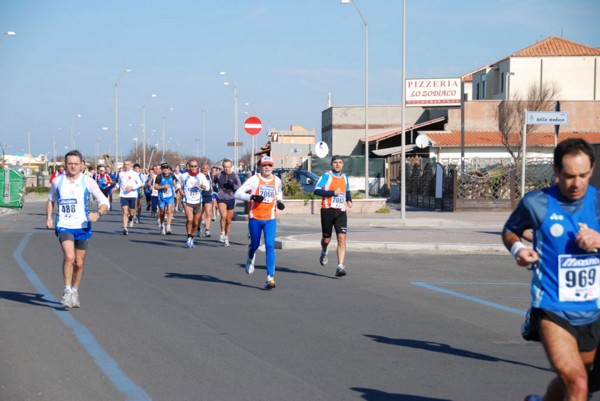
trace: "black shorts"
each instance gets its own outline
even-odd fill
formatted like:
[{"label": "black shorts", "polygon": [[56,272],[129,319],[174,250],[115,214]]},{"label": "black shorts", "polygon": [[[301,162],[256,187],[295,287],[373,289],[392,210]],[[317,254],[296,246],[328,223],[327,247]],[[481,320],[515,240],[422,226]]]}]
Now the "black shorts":
[{"label": "black shorts", "polygon": [[184,202],[185,207],[187,208],[191,208],[193,212],[194,215],[199,214],[202,210],[202,203],[192,204]]},{"label": "black shorts", "polygon": [[73,233],[66,231],[61,231],[58,235],[59,242],[62,244],[63,241],[72,241],[74,242],[74,246],[76,250],[82,250],[87,251],[89,242],[88,239],[82,240],[75,240],[75,237]]},{"label": "black shorts", "polygon": [[202,203],[205,204],[212,204],[212,195],[210,194],[208,195],[202,195]]},{"label": "black shorts", "polygon": [[530,341],[540,341],[539,332],[540,323],[542,319],[546,319],[556,324],[567,331],[577,340],[578,346],[580,352],[586,352],[591,351],[597,348],[600,337],[600,319],[594,322],[589,324],[578,326],[573,326],[565,319],[547,310],[536,308],[531,308],[528,312],[524,323],[521,329],[523,338]]},{"label": "black shorts", "polygon": [[321,208],[321,220],[322,234],[323,238],[330,238],[332,235],[332,230],[334,226],[337,235],[347,233],[347,216],[346,212],[338,209],[327,208],[325,209]]},{"label": "black shorts", "polygon": [[122,208],[126,206],[131,209],[135,209],[136,207],[137,198],[125,198],[121,197],[120,200],[120,204]]},{"label": "black shorts", "polygon": [[100,188],[101,192],[108,198],[110,194],[111,187],[108,187],[104,188]]},{"label": "black shorts", "polygon": [[217,198],[218,203],[223,203],[227,205],[227,210],[234,210],[235,206],[235,199],[222,200],[222,199]]}]

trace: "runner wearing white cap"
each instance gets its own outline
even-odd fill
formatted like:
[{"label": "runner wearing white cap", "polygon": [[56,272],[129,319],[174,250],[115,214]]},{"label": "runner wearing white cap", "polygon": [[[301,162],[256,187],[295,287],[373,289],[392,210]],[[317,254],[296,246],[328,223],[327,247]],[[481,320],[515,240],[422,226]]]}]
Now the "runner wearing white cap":
[{"label": "runner wearing white cap", "polygon": [[266,265],[267,275],[265,289],[271,289],[276,287],[274,278],[275,270],[275,239],[277,223],[276,218],[276,209],[284,210],[282,184],[280,178],[273,175],[273,159],[268,156],[263,156],[260,162],[259,173],[249,177],[235,193],[236,198],[249,202],[249,221],[248,225],[251,236],[251,240],[248,250],[248,256],[245,269],[248,274],[252,274],[254,270],[255,253],[259,246],[262,232],[264,236],[266,255]]}]

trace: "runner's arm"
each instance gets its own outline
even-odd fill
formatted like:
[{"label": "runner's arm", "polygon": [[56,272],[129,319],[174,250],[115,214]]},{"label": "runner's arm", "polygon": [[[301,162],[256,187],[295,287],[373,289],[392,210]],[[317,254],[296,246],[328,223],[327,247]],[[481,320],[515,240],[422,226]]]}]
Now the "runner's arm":
[{"label": "runner's arm", "polygon": [[256,188],[256,185],[252,184],[256,181],[252,179],[255,176],[251,177],[242,184],[235,192],[235,198],[240,200],[249,201],[251,197],[251,194],[247,192],[254,192]]}]

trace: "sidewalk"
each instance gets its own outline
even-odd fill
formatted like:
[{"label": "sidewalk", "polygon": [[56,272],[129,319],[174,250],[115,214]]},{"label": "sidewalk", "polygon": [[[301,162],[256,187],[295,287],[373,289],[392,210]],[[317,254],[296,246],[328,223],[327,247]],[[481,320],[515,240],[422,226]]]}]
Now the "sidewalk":
[{"label": "sidewalk", "polygon": [[[484,253],[508,253],[501,242],[501,231],[510,212],[440,212],[411,208],[406,209],[405,219],[402,219],[399,207],[394,207],[390,214],[372,214],[366,215],[348,214],[347,250],[354,251],[409,252],[413,251],[445,253],[453,252]],[[320,250],[321,233],[316,231],[311,233],[277,238],[275,246],[279,249],[303,249]],[[287,216],[281,215],[278,219],[280,225],[290,225],[311,227],[311,231],[320,226],[320,219],[319,215],[297,216]],[[333,239],[329,249],[334,249],[336,240]]]}]

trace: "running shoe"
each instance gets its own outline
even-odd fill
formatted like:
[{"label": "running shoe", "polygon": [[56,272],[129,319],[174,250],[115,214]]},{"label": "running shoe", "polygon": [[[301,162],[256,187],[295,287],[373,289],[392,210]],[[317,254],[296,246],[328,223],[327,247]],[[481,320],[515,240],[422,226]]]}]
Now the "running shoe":
[{"label": "running shoe", "polygon": [[225,247],[229,247],[230,245],[229,238],[226,236],[224,240],[224,245]]},{"label": "running shoe", "polygon": [[196,233],[196,235],[197,237],[201,237],[201,229],[199,228]]},{"label": "running shoe", "polygon": [[212,221],[216,221],[216,217],[213,216],[212,219]]},{"label": "running shoe", "polygon": [[224,243],[225,239],[225,234],[223,233],[221,233],[219,238],[219,242],[222,243]]},{"label": "running shoe", "polygon": [[72,307],[71,298],[71,291],[67,290],[65,290],[61,299],[61,306],[65,307],[66,308],[70,308]]},{"label": "running shoe", "polygon": [[327,253],[321,252],[320,258],[319,259],[321,266],[325,266],[328,262]]},{"label": "running shoe", "polygon": [[525,397],[524,401],[543,401],[543,397],[542,397],[538,395],[529,395]]},{"label": "running shoe", "polygon": [[171,235],[172,234],[171,230],[171,226],[169,225],[167,225],[166,232],[167,235]]},{"label": "running shoe", "polygon": [[166,235],[166,228],[164,224],[162,225],[161,226],[161,235]]},{"label": "running shoe", "polygon": [[78,308],[80,307],[80,303],[79,298],[78,291],[72,291],[71,294],[71,307],[74,308]]},{"label": "running shoe", "polygon": [[345,266],[344,266],[340,264],[340,265],[337,266],[335,274],[336,277],[342,277],[346,275],[346,273]]},{"label": "running shoe", "polygon": [[210,230],[206,230],[205,233],[205,235],[203,236],[207,237],[211,237],[211,235]]},{"label": "running shoe", "polygon": [[254,270],[254,268],[255,254],[254,257],[248,259],[246,263],[245,268],[246,273],[250,275],[253,274]]},{"label": "running shoe", "polygon": [[195,246],[194,242],[193,237],[188,237],[187,241],[186,242],[186,247],[190,248],[194,248]]},{"label": "running shoe", "polygon": [[276,287],[276,284],[273,276],[268,275],[266,281],[265,285],[265,289],[272,289]]},{"label": "running shoe", "polygon": [[122,234],[124,235],[128,235],[128,229],[125,227],[123,227]]},{"label": "running shoe", "polygon": [[140,224],[140,218],[138,215],[135,220],[136,220],[136,224]]},{"label": "running shoe", "polygon": [[133,225],[133,218],[132,216],[128,216],[129,227],[132,227]]}]

